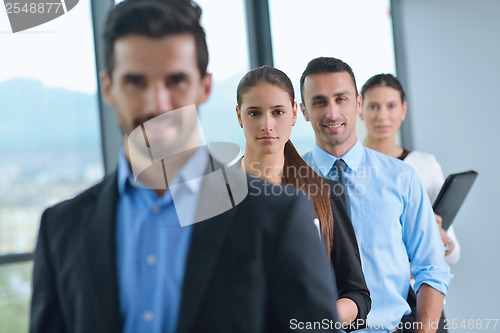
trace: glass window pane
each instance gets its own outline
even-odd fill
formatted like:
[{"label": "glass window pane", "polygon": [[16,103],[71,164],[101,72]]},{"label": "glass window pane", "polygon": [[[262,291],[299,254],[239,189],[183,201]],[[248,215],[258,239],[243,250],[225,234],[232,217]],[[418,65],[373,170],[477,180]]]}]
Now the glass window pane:
[{"label": "glass window pane", "polygon": [[[236,89],[240,79],[250,69],[249,60],[244,0],[227,1],[223,0],[199,0],[197,2],[203,10],[202,23],[205,29],[209,51],[209,72],[213,73],[213,83],[211,96],[207,103],[200,107],[200,117],[207,142],[220,141],[233,142],[239,144],[244,150],[245,142],[243,132],[238,123],[235,109],[236,103]],[[221,12],[231,14],[221,16]]]},{"label": "glass window pane", "polygon": [[[271,29],[273,41],[274,65],[290,76],[295,88],[297,101],[300,101],[300,90],[299,79],[308,62],[314,58],[321,56],[329,56],[341,59],[350,65],[353,69],[359,90],[368,78],[379,73],[395,73],[395,66],[392,27],[390,12],[390,5],[388,0],[353,0],[349,1],[333,0],[316,0],[304,1],[270,0]],[[300,115],[293,130],[291,139],[301,154],[311,150],[314,143],[314,133],[311,127]],[[360,119],[357,123],[358,136],[362,141],[366,131]]]},{"label": "glass window pane", "polygon": [[0,129],[0,255],[11,253],[30,252],[34,249],[41,212],[48,206],[74,195],[98,180],[103,174],[98,116],[96,73],[89,1],[81,0],[72,10],[50,22],[19,33],[12,33],[5,11],[0,11],[0,36],[2,69],[0,73],[0,109],[2,113]]},{"label": "glass window pane", "polygon": [[0,332],[11,332],[13,333],[28,332],[28,327],[29,307],[31,294],[31,278],[33,262],[27,262],[18,264],[0,265]]}]

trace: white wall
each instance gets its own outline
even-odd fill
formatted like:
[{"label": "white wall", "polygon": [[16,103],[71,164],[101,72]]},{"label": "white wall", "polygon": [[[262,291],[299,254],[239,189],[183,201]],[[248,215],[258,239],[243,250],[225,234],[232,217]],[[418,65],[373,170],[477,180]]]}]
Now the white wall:
[{"label": "white wall", "polygon": [[[462,259],[451,269],[454,276],[445,307],[447,318],[457,318],[459,325],[463,319],[473,319],[500,318],[500,101],[500,0],[394,0],[400,11],[394,14],[399,16],[400,21],[399,32],[403,38],[400,46],[405,56],[403,69],[409,99],[411,118],[412,148],[433,153],[442,165],[445,176],[451,173],[473,169],[479,172],[479,176],[455,222],[455,230],[462,246]],[[500,323],[493,329],[484,330],[486,321],[482,320],[483,328],[477,326],[450,331],[487,332],[500,331]]]}]

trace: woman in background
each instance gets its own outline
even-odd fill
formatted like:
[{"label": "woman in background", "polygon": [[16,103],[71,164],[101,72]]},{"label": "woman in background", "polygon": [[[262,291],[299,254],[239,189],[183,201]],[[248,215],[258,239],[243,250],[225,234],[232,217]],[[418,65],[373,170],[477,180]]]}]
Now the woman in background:
[{"label": "woman in background", "polygon": [[[406,116],[408,104],[405,97],[405,93],[401,84],[397,78],[390,74],[378,74],[369,79],[362,87],[361,92],[363,101],[361,117],[364,121],[367,129],[367,134],[364,144],[367,147],[396,158],[400,159],[415,169],[433,205],[444,182],[444,178],[441,167],[433,155],[428,153],[407,150],[397,144],[396,135],[402,123]],[[460,258],[460,247],[452,225],[446,232],[441,225],[441,216],[435,215],[438,224],[442,240],[445,247],[445,261],[450,265],[454,265]],[[411,305],[412,298],[416,296],[411,288],[408,301],[415,314],[415,304]],[[437,332],[447,332],[441,329]]]},{"label": "woman in background", "polygon": [[[358,247],[353,228],[345,207],[345,199],[339,183],[325,180],[316,174],[300,156],[289,139],[292,127],[296,123],[297,109],[292,83],[286,74],[275,68],[264,66],[248,72],[240,81],[237,90],[237,102],[236,111],[239,123],[243,129],[246,140],[245,155],[242,160],[242,165],[248,173],[274,184],[290,184],[304,191],[312,200],[321,237],[330,256],[331,263],[334,268],[339,296],[336,304],[340,322],[348,324],[359,319],[365,320],[371,306],[371,301],[362,270]],[[352,326],[348,330],[363,328]],[[311,223],[314,221],[304,221],[304,223]]]}]

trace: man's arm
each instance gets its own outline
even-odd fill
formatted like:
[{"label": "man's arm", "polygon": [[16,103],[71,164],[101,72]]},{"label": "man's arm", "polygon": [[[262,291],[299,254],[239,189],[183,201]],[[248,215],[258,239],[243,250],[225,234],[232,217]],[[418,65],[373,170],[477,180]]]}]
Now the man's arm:
[{"label": "man's arm", "polygon": [[422,284],[417,294],[417,315],[416,313],[417,322],[422,323],[422,326],[417,328],[414,332],[419,333],[436,332],[441,315],[444,296],[443,294],[426,284]]},{"label": "man's arm", "polygon": [[64,332],[62,313],[57,294],[56,285],[56,279],[50,257],[48,246],[50,242],[47,238],[47,221],[48,209],[42,217],[36,249],[34,255],[33,282],[33,292],[31,302],[29,333],[44,332]]},{"label": "man's arm", "polygon": [[422,321],[424,332],[435,332],[435,330],[429,331],[429,321],[439,320],[441,314],[444,296],[447,292],[451,277],[448,266],[444,260],[444,248],[430,201],[417,176],[414,172],[410,183],[404,218],[402,225],[403,229],[403,237],[409,258],[411,262],[411,271],[415,281],[414,289],[417,293],[417,321]]}]

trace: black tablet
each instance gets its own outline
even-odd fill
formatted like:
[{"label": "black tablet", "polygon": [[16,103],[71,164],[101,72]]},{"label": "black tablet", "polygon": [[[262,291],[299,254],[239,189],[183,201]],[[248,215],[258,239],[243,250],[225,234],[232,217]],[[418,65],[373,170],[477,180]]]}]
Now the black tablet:
[{"label": "black tablet", "polygon": [[472,186],[478,174],[477,172],[471,170],[466,172],[458,173],[449,175],[441,189],[433,206],[434,212],[442,217],[442,229],[447,230],[453,221]]}]

